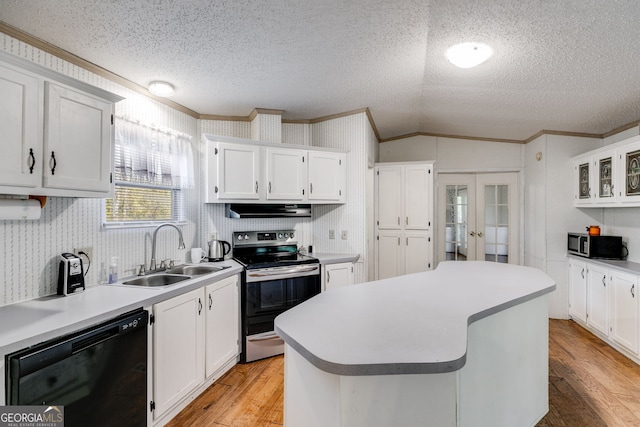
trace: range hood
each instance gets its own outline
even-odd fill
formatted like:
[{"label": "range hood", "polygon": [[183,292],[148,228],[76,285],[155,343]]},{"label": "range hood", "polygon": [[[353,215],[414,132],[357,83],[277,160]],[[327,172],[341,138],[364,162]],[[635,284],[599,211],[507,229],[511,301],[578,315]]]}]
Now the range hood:
[{"label": "range hood", "polygon": [[311,217],[311,204],[226,204],[226,217],[233,218],[269,218],[292,217]]}]

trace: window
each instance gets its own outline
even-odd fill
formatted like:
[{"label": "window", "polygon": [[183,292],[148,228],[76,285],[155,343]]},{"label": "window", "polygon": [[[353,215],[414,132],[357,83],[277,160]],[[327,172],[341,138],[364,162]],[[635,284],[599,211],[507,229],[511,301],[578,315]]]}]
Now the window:
[{"label": "window", "polygon": [[138,226],[153,225],[159,222],[179,222],[184,220],[183,188],[193,187],[193,155],[191,147],[191,137],[174,131],[159,129],[118,117],[116,128],[114,164],[115,174],[115,185],[114,198],[105,200],[104,223],[106,227]]}]

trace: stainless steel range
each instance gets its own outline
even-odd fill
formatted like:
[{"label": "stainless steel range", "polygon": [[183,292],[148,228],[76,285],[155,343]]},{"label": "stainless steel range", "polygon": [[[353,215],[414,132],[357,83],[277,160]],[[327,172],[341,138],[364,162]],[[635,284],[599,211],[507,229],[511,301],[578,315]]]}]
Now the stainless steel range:
[{"label": "stainless steel range", "polygon": [[298,253],[297,243],[294,230],[233,232],[233,258],[244,266],[241,291],[242,335],[242,345],[241,362],[249,362],[283,353],[285,343],[274,333],[274,320],[276,316],[294,306],[320,293],[320,264],[316,258]]}]

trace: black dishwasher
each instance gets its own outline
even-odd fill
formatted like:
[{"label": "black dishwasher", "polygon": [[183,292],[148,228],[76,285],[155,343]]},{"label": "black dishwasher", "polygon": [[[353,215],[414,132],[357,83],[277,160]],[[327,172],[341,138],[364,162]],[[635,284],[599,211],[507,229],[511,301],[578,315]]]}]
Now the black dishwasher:
[{"label": "black dishwasher", "polygon": [[64,405],[65,427],[84,426],[147,426],[147,340],[148,312],[141,308],[98,325],[10,354],[6,356],[6,393],[8,405]]}]

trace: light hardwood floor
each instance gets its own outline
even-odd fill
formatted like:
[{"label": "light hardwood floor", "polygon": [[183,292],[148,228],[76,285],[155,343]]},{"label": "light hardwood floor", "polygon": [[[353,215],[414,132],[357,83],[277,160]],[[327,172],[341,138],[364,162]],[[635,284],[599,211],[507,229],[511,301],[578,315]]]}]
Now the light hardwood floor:
[{"label": "light hardwood floor", "polygon": [[[549,384],[550,410],[537,427],[557,426],[570,427],[607,426],[640,426],[640,366],[620,354],[599,339],[571,321],[551,320],[549,344]],[[279,356],[248,364],[235,366],[172,420],[168,427],[197,426],[271,427],[283,424],[283,357]]]}]

